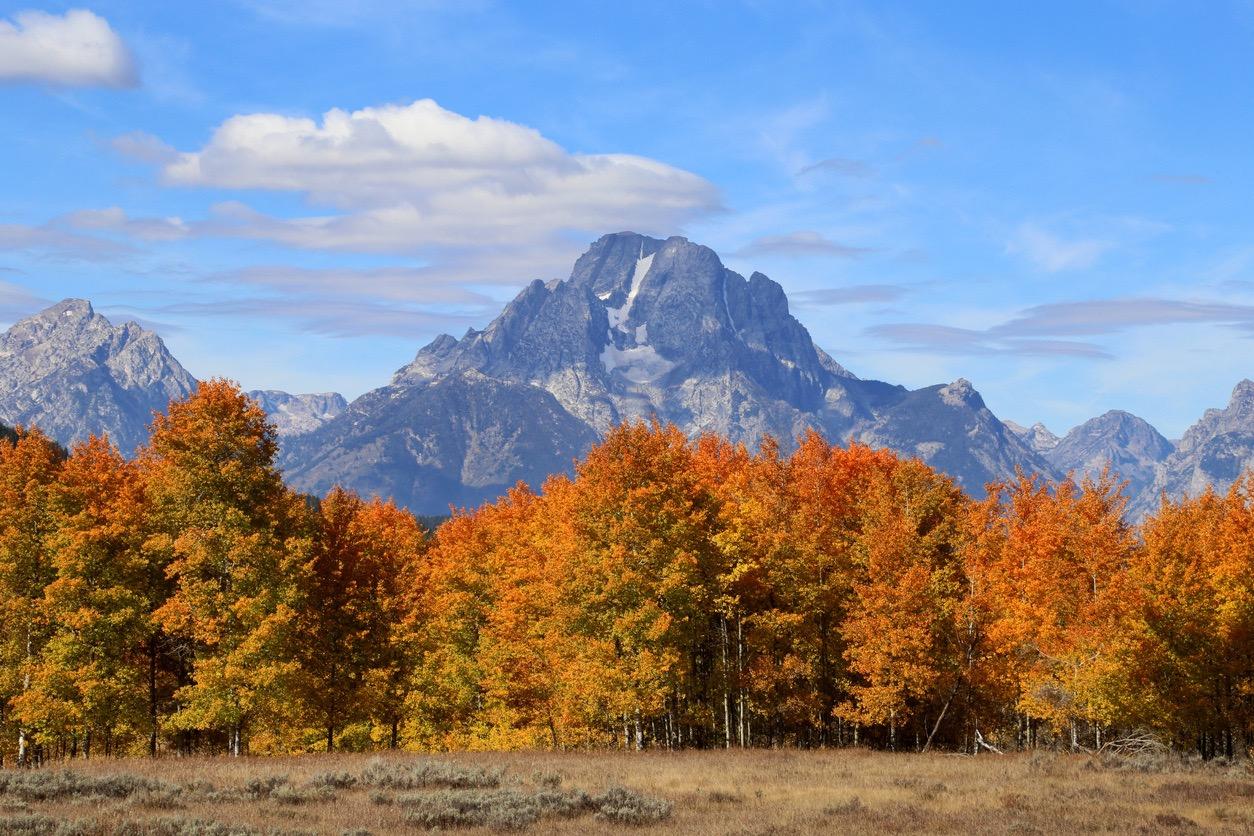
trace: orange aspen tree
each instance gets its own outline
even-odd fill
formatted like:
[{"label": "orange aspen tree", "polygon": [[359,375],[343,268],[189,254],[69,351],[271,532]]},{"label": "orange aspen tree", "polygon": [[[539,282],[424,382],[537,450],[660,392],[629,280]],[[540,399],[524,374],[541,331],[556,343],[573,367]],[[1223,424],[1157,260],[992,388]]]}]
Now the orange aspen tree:
[{"label": "orange aspen tree", "polygon": [[950,480],[915,460],[901,462],[890,472],[875,475],[860,501],[862,521],[854,550],[853,598],[840,630],[851,675],[850,699],[837,710],[851,722],[887,729],[887,745],[894,750],[905,743],[899,736],[913,726],[914,738],[909,745],[924,747],[955,696],[965,673],[964,651],[952,627],[962,600],[964,583],[960,553],[964,543],[964,497]]},{"label": "orange aspen tree", "polygon": [[154,630],[150,614],[162,602],[154,596],[153,569],[143,548],[146,523],[145,493],[138,469],[104,438],[93,438],[75,447],[62,469],[52,497],[58,528],[51,541],[56,577],[45,589],[44,603],[52,628],[29,690],[20,700],[21,713],[44,728],[73,736],[73,750],[90,757],[93,739],[101,741],[105,756],[115,753],[115,741],[146,739],[151,753],[157,737],[156,658],[152,655]]},{"label": "orange aspen tree", "polygon": [[194,737],[205,732],[224,735],[228,752],[243,755],[254,724],[273,726],[290,715],[292,679],[298,667],[291,653],[296,603],[308,558],[310,524],[302,500],[286,489],[273,463],[277,448],[274,430],[263,411],[231,382],[216,380],[203,383],[187,400],[170,404],[169,416],[157,415],[144,459],[155,534],[148,547],[165,553],[174,590],[157,612],[158,622],[179,641],[184,677],[172,723]]},{"label": "orange aspen tree", "polygon": [[[17,765],[29,765],[33,759],[34,736],[28,722],[13,713],[13,702],[30,691],[42,648],[52,627],[43,601],[45,589],[56,578],[51,540],[55,530],[54,497],[56,480],[63,465],[64,450],[37,430],[17,429],[15,443],[0,443],[0,730],[4,731],[6,744],[13,736]],[[0,750],[2,759],[7,746]]]}]

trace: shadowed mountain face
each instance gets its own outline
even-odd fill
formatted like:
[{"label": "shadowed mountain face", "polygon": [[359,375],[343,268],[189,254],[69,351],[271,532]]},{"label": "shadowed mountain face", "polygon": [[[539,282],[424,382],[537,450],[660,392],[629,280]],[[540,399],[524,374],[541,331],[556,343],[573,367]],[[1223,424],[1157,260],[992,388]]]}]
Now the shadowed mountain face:
[{"label": "shadowed mountain face", "polygon": [[[966,381],[911,392],[901,387],[857,378],[815,346],[805,328],[790,314],[783,288],[759,272],[746,278],[724,267],[714,251],[676,236],[662,241],[628,232],[601,237],[576,263],[568,280],[530,284],[483,331],[469,331],[460,340],[444,334],[428,345],[384,387],[362,397],[346,413],[286,445],[283,462],[294,485],[313,492],[336,483],[393,496],[417,511],[431,513],[522,479],[535,484],[546,473],[569,471],[572,461],[618,422],[640,419],[672,422],[691,435],[708,431],[753,444],[769,433],[788,446],[809,428],[837,441],[857,439],[916,455],[950,473],[967,489],[979,495],[985,482],[1012,476],[1016,467],[1051,472],[1048,464],[997,420]],[[385,473],[374,472],[345,450],[387,451]],[[469,408],[473,414],[453,414],[454,393]],[[528,453],[487,454],[501,445]]]},{"label": "shadowed mountain face", "polygon": [[184,397],[194,389],[195,381],[168,351],[160,338],[131,321],[117,327],[95,312],[87,301],[69,299],[18,322],[0,337],[0,421],[10,424],[34,425],[67,446],[92,434],[107,435],[128,455],[146,439],[153,412],[165,410],[170,400]]}]

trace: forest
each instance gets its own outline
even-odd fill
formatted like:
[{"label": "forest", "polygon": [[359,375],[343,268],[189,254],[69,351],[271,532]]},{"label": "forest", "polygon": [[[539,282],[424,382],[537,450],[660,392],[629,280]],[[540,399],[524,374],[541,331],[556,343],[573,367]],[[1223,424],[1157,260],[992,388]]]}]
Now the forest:
[{"label": "forest", "polygon": [[903,751],[1098,749],[1126,740],[1151,740],[1207,758],[1247,759],[1254,744],[1254,476],[1245,476],[1228,492],[1169,502],[1137,526],[1129,523],[1116,475],[1051,483],[1027,474],[976,499],[918,460],[807,434],[790,454],[769,438],[753,450],[712,436],[690,439],[672,426],[619,425],[566,476],[552,476],[537,493],[520,485],[493,504],[457,511],[433,533],[392,503],[335,489],[319,500],[287,489],[275,464],[277,441],[264,412],[229,381],[215,379],[153,420],[149,442],[133,460],[99,437],[65,450],[32,427],[0,443],[0,765],[34,765],[63,759],[172,754],[273,754],[341,750],[679,749],[864,747]]}]

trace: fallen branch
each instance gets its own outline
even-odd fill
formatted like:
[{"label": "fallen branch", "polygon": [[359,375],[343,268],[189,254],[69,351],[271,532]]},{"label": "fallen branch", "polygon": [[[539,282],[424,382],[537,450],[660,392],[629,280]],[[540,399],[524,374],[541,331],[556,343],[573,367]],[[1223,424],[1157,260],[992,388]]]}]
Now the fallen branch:
[{"label": "fallen branch", "polygon": [[977,728],[975,731],[975,740],[978,746],[982,747],[996,754],[1001,755],[1005,754],[1001,750],[985,741],[982,735]]}]

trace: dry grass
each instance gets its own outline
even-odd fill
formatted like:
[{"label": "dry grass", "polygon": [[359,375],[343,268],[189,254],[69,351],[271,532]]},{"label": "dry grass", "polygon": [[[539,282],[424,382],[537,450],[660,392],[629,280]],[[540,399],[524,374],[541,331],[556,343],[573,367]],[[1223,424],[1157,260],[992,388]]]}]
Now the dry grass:
[{"label": "dry grass", "polygon": [[841,751],[783,751],[648,753],[465,753],[437,757],[344,755],[259,759],[205,759],[96,762],[34,773],[0,772],[0,833],[65,834],[228,834],[283,833],[380,834],[438,829],[474,833],[512,829],[535,833],[637,832],[717,834],[906,833],[1254,833],[1254,775],[1248,765],[1204,765],[1170,759],[1116,759],[1044,754],[969,757]]}]

